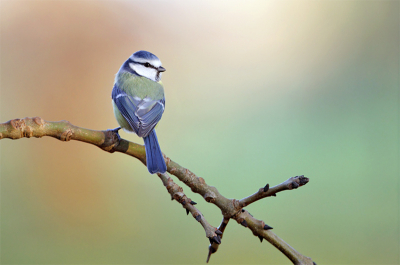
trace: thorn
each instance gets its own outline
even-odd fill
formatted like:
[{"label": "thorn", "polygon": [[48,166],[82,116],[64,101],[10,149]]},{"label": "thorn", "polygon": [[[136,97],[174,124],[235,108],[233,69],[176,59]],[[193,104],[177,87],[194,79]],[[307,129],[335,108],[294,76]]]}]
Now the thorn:
[{"label": "thorn", "polygon": [[216,249],[212,248],[211,244],[209,247],[208,257],[207,255],[207,261],[206,261],[208,264],[211,254],[212,254],[216,252]]},{"label": "thorn", "polygon": [[272,196],[276,197],[277,196],[276,193],[271,195]]},{"label": "thorn", "polygon": [[222,235],[223,233],[219,230],[218,229],[214,232],[218,235]]},{"label": "thorn", "polygon": [[191,201],[190,203],[191,205],[195,205],[198,204],[194,201]]},{"label": "thorn", "polygon": [[260,240],[261,244],[264,238],[262,236],[258,236]]},{"label": "thorn", "polygon": [[245,212],[244,208],[243,210],[242,208],[241,212]]},{"label": "thorn", "polygon": [[200,214],[196,216],[195,218],[199,223],[201,219],[201,215]]},{"label": "thorn", "polygon": [[211,252],[210,250],[207,257],[206,263],[209,263],[209,260],[212,253]]},{"label": "thorn", "polygon": [[267,182],[266,186],[265,186],[263,191],[266,192],[269,190],[269,185]]},{"label": "thorn", "polygon": [[187,215],[188,215],[190,211],[187,209],[186,210]]},{"label": "thorn", "polygon": [[265,224],[263,228],[265,230],[269,230],[274,228],[269,226],[270,225]]},{"label": "thorn", "polygon": [[248,225],[246,221],[247,220],[243,220],[241,223],[242,226],[247,227],[248,227]]},{"label": "thorn", "polygon": [[221,244],[221,239],[217,236],[213,236],[215,237],[211,237],[209,238],[210,244],[214,243],[219,244]]}]

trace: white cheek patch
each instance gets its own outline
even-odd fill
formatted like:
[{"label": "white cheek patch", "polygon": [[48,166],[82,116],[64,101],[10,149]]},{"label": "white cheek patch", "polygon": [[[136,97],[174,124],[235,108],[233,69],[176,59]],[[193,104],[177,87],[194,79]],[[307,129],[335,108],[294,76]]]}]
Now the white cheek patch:
[{"label": "white cheek patch", "polygon": [[140,64],[130,63],[129,62],[129,67],[139,75],[147,78],[153,81],[158,81],[157,70],[156,70],[153,68],[146,67]]},{"label": "white cheek patch", "polygon": [[129,63],[129,67],[136,72],[136,68],[134,63]]}]

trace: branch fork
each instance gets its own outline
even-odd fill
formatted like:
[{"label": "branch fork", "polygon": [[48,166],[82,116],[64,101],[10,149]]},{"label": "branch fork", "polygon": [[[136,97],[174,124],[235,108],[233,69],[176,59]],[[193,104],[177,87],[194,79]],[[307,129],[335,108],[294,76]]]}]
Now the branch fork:
[{"label": "branch fork", "polygon": [[[296,189],[308,183],[310,180],[302,175],[290,178],[284,182],[273,187],[266,185],[253,194],[240,200],[233,199],[229,199],[220,194],[216,188],[208,185],[203,178],[197,176],[192,172],[173,161],[168,157],[164,155],[168,173],[174,175],[194,192],[199,194],[208,202],[217,206],[221,211],[223,218],[219,227],[217,228],[209,224],[200,211],[195,207],[196,203],[186,196],[181,187],[175,183],[167,173],[162,174],[158,174],[172,199],[180,203],[185,210],[187,214],[191,213],[194,219],[201,224],[210,243],[207,259],[207,263],[211,255],[218,250],[224,232],[231,218],[243,226],[250,229],[254,235],[258,237],[261,242],[265,239],[277,248],[295,264],[305,264],[310,265],[315,264],[310,258],[303,255],[298,252],[271,231],[272,228],[263,221],[255,218],[245,209],[243,208],[261,199],[272,196],[276,196],[277,192]],[[14,139],[49,136],[64,141],[76,140],[92,144],[110,153],[117,152],[123,153],[134,157],[146,165],[146,158],[144,146],[122,139],[118,136],[118,129],[102,131],[96,131],[75,126],[67,121],[53,122],[44,121],[41,117],[35,117],[33,118],[16,119],[0,124],[0,139],[8,138]]]}]

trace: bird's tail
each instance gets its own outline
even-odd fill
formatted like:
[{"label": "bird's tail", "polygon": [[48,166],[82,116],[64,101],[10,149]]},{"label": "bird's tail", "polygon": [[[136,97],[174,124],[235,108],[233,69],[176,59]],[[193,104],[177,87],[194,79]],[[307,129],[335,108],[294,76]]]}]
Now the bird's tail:
[{"label": "bird's tail", "polygon": [[145,148],[146,154],[146,158],[148,171],[152,174],[157,173],[165,173],[167,169],[161,150],[158,141],[155,130],[153,129],[148,136],[144,137]]}]

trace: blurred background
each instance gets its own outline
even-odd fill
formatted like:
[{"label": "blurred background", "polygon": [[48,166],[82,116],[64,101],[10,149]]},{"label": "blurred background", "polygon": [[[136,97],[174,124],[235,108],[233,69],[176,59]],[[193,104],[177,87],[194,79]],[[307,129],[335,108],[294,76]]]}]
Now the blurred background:
[{"label": "blurred background", "polygon": [[[196,173],[227,197],[239,199],[250,195],[266,184],[277,185],[292,176],[303,174],[310,179],[309,184],[295,191],[287,191],[249,206],[248,211],[274,228],[274,232],[301,253],[312,258],[317,264],[399,264],[399,139],[398,135],[399,75],[399,1],[42,1],[13,1],[1,0],[1,123],[16,118],[39,116],[48,121],[68,120],[74,125],[99,130],[118,127],[113,115],[110,96],[115,74],[121,65],[134,52],[142,49],[157,54],[167,71],[162,75],[166,94],[166,110],[157,130],[162,151],[172,159]],[[118,153],[110,154],[90,145],[72,141],[65,143],[49,137],[39,139],[1,140],[1,264],[204,264],[209,243],[201,226],[177,203],[173,202],[158,177],[150,174],[139,161]],[[232,221],[226,231],[219,252],[211,257],[211,264],[290,264],[289,260],[267,242],[261,243],[249,230]],[[217,227],[221,220],[220,209],[207,203],[176,179],[211,224]],[[143,144],[142,139],[121,131],[121,137]]]}]

